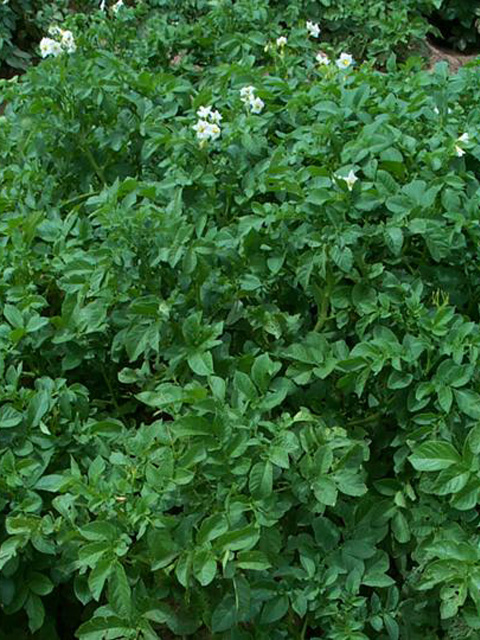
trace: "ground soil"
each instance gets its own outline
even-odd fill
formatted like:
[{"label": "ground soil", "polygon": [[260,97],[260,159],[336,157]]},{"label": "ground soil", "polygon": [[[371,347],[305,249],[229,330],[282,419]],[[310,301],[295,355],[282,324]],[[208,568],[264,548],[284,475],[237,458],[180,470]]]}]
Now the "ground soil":
[{"label": "ground soil", "polygon": [[450,49],[441,46],[431,41],[426,40],[427,51],[430,62],[429,68],[433,69],[438,62],[445,61],[447,62],[452,73],[456,73],[462,66],[478,57],[479,53],[469,55],[460,53]]}]

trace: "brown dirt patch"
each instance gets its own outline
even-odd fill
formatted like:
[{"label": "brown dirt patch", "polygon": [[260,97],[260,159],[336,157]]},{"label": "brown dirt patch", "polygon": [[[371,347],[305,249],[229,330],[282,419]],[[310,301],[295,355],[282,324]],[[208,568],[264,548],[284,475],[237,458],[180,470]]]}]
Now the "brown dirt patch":
[{"label": "brown dirt patch", "polygon": [[429,69],[432,70],[437,63],[443,61],[447,62],[452,73],[456,73],[461,67],[475,59],[480,55],[480,53],[468,55],[444,48],[428,40],[426,44],[430,61]]}]

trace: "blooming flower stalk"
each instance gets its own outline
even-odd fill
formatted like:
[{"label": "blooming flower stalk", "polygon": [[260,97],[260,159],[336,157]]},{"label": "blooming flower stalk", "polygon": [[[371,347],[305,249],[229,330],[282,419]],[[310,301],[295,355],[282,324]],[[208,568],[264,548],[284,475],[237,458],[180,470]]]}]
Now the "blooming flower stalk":
[{"label": "blooming flower stalk", "polygon": [[76,45],[74,37],[71,31],[67,30],[64,30],[57,26],[51,26],[48,31],[52,37],[43,37],[39,45],[41,57],[45,58],[49,56],[57,56],[64,52],[71,53],[76,52]]},{"label": "blooming flower stalk", "polygon": [[282,49],[286,46],[287,42],[287,38],[285,36],[281,36],[276,39],[276,43],[278,47]]},{"label": "blooming flower stalk", "polygon": [[240,97],[242,101],[246,104],[248,104],[255,96],[254,97],[255,88],[252,86],[247,86],[240,89]]},{"label": "blooming flower stalk", "polygon": [[320,29],[319,25],[310,21],[306,21],[306,28],[308,33],[311,37],[318,38],[320,34]]},{"label": "blooming flower stalk", "polygon": [[221,134],[220,121],[221,123],[222,117],[218,110],[213,111],[211,106],[201,106],[197,111],[197,115],[199,119],[196,124],[192,127],[196,134],[201,146],[205,145],[208,140],[216,140]]},{"label": "blooming flower stalk", "polygon": [[255,114],[259,114],[264,109],[265,104],[261,98],[255,96],[255,88],[252,86],[243,87],[240,91],[240,97],[242,101],[245,104],[249,106],[251,112]]},{"label": "blooming flower stalk", "polygon": [[337,67],[341,69],[346,69],[350,67],[354,64],[354,61],[352,55],[346,53],[342,53],[339,57],[336,62]]},{"label": "blooming flower stalk", "polygon": [[60,43],[48,37],[44,37],[40,42],[39,49],[40,47],[40,53],[43,58],[51,55],[55,57],[62,53],[62,48]]}]

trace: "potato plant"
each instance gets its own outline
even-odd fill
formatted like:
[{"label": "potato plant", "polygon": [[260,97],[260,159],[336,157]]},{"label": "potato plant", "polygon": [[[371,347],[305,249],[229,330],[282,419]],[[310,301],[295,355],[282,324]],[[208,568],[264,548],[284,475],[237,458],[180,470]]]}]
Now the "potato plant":
[{"label": "potato plant", "polygon": [[336,38],[324,42],[322,21],[293,4],[287,17],[279,4],[245,1],[186,6],[194,20],[157,2],[76,16],[67,23],[76,47],[55,49],[19,80],[2,81],[0,234],[0,639],[81,640],[199,638],[225,640],[422,640],[479,638],[480,595],[480,463],[479,175],[480,163],[478,62],[451,76],[442,64],[429,73],[415,57],[400,64],[392,53],[380,70]]}]

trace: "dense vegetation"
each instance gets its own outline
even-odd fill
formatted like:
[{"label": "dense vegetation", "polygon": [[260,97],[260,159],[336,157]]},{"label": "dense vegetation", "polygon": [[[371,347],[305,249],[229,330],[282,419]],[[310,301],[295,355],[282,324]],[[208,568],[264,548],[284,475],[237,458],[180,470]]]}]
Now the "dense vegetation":
[{"label": "dense vegetation", "polygon": [[466,6],[459,2],[334,2],[248,0],[180,3],[156,0],[100,11],[86,3],[82,14],[67,5],[41,49],[45,58],[20,78],[2,81],[0,232],[0,640],[126,639],[321,640],[462,640],[480,638],[480,374],[480,254],[480,68],[474,61],[453,76],[442,63],[430,72],[421,58],[406,58],[414,42],[429,30],[424,14]]}]

